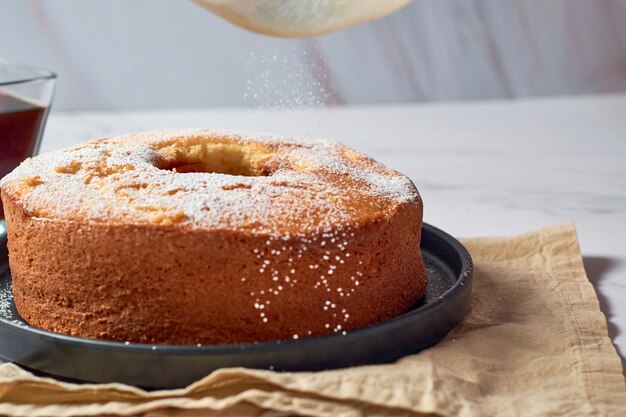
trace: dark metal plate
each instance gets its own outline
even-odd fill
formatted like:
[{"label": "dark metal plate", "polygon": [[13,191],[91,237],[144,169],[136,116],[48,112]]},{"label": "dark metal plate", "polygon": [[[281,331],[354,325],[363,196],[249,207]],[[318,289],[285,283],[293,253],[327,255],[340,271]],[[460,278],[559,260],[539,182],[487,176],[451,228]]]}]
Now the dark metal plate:
[{"label": "dark metal plate", "polygon": [[472,261],[467,251],[457,240],[431,225],[424,225],[421,246],[429,278],[429,284],[424,298],[408,312],[392,319],[365,328],[354,330],[345,335],[330,335],[293,341],[281,341],[251,344],[200,346],[151,345],[102,341],[68,336],[39,329],[28,325],[16,311],[11,292],[11,277],[8,269],[5,243],[0,235],[0,359],[13,362],[39,373],[63,379],[93,382],[120,382],[148,388],[169,388],[182,387],[205,376],[214,370],[226,367],[244,367],[290,371],[312,371],[369,364],[390,362],[438,343],[454,327],[462,320],[469,308],[472,277]]}]

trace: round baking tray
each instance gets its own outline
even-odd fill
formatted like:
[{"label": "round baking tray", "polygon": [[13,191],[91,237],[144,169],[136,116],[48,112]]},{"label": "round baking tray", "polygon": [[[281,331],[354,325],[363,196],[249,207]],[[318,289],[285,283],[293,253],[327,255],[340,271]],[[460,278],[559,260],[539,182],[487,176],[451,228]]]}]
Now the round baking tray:
[{"label": "round baking tray", "polygon": [[183,387],[205,376],[216,369],[228,367],[243,367],[289,371],[314,371],[360,365],[390,362],[438,343],[463,319],[470,306],[472,275],[472,263],[469,253],[456,239],[434,227],[424,224],[421,247],[428,273],[429,283],[424,297],[406,313],[386,321],[367,327],[350,331],[345,335],[338,334],[297,340],[244,344],[196,346],[153,345],[104,341],[68,336],[39,329],[28,325],[16,311],[11,292],[11,278],[7,263],[6,243],[0,236],[0,359],[16,363],[37,373],[65,380],[92,382],[119,382],[151,389]]}]

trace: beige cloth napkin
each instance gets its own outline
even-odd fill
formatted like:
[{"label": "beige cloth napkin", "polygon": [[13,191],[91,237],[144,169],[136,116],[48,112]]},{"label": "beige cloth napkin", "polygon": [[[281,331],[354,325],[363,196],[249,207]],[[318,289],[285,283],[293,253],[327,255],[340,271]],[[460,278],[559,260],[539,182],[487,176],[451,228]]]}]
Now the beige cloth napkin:
[{"label": "beige cloth napkin", "polygon": [[474,292],[471,311],[467,318],[438,345],[389,365],[369,366],[315,373],[278,373],[267,371],[240,369],[223,369],[183,390],[147,392],[123,385],[74,385],[36,377],[11,364],[0,365],[0,413],[12,416],[145,415],[162,416],[259,415],[296,414],[323,416],[413,416],[430,415],[453,416],[572,416],[585,415],[626,416],[626,388],[621,362],[607,335],[606,323],[593,289],[585,274],[574,227],[566,223],[513,238],[484,238],[463,240],[475,262]]}]

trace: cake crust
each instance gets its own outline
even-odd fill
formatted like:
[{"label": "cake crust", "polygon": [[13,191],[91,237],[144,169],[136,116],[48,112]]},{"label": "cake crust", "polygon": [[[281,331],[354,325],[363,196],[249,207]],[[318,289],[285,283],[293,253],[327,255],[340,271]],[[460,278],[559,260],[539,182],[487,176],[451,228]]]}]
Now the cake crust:
[{"label": "cake crust", "polygon": [[31,158],[0,182],[0,193],[6,212],[15,303],[22,317],[32,325],[62,333],[98,339],[165,344],[217,344],[279,340],[350,331],[403,313],[422,296],[427,280],[419,248],[422,220],[422,202],[414,186],[406,177],[348,148],[328,141],[302,141],[211,130],[154,132],[95,141],[77,147]]}]

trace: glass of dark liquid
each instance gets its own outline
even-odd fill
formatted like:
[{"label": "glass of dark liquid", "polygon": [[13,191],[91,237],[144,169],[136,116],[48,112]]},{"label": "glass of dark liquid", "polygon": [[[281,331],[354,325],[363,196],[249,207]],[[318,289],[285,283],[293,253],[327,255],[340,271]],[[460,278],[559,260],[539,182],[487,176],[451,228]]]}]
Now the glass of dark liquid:
[{"label": "glass of dark liquid", "polygon": [[[21,161],[37,153],[54,90],[56,76],[53,72],[43,69],[13,62],[0,58],[0,178],[5,176],[18,166]],[[6,229],[1,201],[0,204],[0,241],[3,240]]]}]

